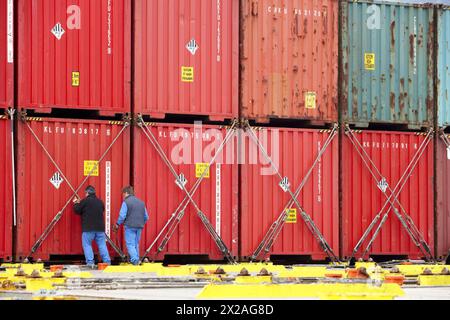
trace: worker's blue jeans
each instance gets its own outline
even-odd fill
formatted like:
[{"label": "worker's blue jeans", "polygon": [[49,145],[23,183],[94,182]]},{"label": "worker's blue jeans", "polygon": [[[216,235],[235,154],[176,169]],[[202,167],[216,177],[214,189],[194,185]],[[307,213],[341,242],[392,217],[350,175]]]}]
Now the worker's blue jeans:
[{"label": "worker's blue jeans", "polygon": [[130,262],[134,265],[138,265],[140,261],[139,250],[139,244],[142,232],[142,228],[133,228],[125,227],[125,240],[129,256],[130,256]]},{"label": "worker's blue jeans", "polygon": [[106,236],[104,232],[82,232],[82,244],[86,260],[86,265],[94,265],[95,263],[94,259],[94,255],[92,247],[92,242],[95,240],[97,244],[102,261],[104,263],[110,264],[111,260],[109,254],[106,244]]}]

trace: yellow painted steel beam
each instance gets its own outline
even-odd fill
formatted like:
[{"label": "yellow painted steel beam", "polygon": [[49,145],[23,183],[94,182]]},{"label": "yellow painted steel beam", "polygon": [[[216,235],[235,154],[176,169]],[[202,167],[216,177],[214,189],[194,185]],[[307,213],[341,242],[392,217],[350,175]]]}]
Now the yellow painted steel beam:
[{"label": "yellow painted steel beam", "polygon": [[29,264],[18,264],[4,263],[6,264],[2,264],[1,266],[6,268],[8,272],[8,270],[16,270],[20,267],[26,272],[30,272],[30,274],[33,270],[37,270],[40,271],[45,269],[44,265],[43,263]]},{"label": "yellow painted steel beam", "polygon": [[264,298],[268,299],[279,298],[308,298],[331,299],[367,299],[371,300],[382,299],[392,299],[404,295],[403,290],[397,284],[383,284],[380,286],[374,286],[367,284],[274,284],[258,285],[254,284],[240,285],[237,284],[233,285],[227,284],[223,285],[219,284],[208,284],[196,298],[200,299],[251,299]]},{"label": "yellow painted steel beam", "polygon": [[450,265],[400,265],[395,266],[399,269],[400,273],[401,273],[406,276],[416,276],[420,275],[425,271],[423,270],[427,269],[431,270],[433,274],[440,274],[444,268],[450,269]]},{"label": "yellow painted steel beam", "polygon": [[287,269],[279,273],[277,277],[284,278],[297,277],[295,278],[303,277],[311,277],[324,278],[330,274],[341,274],[344,278],[346,273],[344,269],[332,269],[325,267],[295,267],[292,269]]},{"label": "yellow painted steel beam", "polygon": [[155,273],[162,269],[163,267],[162,263],[146,263],[139,266],[135,266],[131,264],[124,264],[117,266],[109,266],[102,272],[106,273]]},{"label": "yellow painted steel beam", "polygon": [[237,278],[236,276],[235,283],[238,284],[253,284],[272,283],[272,276],[238,276]]},{"label": "yellow painted steel beam", "polygon": [[450,275],[422,275],[418,276],[419,285],[422,286],[450,286]]}]

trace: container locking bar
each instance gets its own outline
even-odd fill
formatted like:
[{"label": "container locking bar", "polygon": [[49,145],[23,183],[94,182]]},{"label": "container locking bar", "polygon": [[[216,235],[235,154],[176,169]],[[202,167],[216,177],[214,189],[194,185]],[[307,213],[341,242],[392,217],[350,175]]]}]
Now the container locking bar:
[{"label": "container locking bar", "polygon": [[[35,243],[32,248],[30,253],[26,259],[29,259],[40,247],[45,240],[62,217],[63,213],[70,203],[74,197],[78,197],[78,193],[91,176],[98,166],[104,159],[115,144],[123,133],[129,126],[128,122],[124,122],[124,126],[101,156],[98,161],[93,167],[89,173],[84,179],[80,185],[75,189],[70,183],[54,159],[28,123],[26,118],[21,118],[25,123],[32,134],[48,157],[51,162],[60,173],[67,183],[73,193],[68,199],[63,207],[55,216]],[[105,234],[107,240],[115,251],[119,254],[122,259],[126,258],[124,254],[116,244]]]},{"label": "container locking bar", "polygon": [[[283,190],[286,189],[290,196],[293,203],[295,203],[299,210],[300,210],[300,214],[306,225],[318,242],[323,250],[327,255],[333,263],[339,262],[338,258],[314,222],[311,218],[306,212],[297,199],[298,195],[294,194],[288,185],[284,184]],[[259,140],[250,124],[247,120],[244,125],[249,133],[249,136],[258,147],[270,164],[280,179],[281,182],[283,182],[285,178],[280,173],[277,166],[273,162],[271,158],[268,154],[266,149]],[[285,210],[281,217],[280,225],[282,226],[286,220],[287,217],[286,210]],[[275,238],[271,237],[273,238],[268,241],[268,244],[266,248],[266,253],[272,245]],[[337,131],[338,127],[336,124],[333,130]],[[299,193],[301,189],[297,191]],[[254,254],[252,258],[256,255]]]},{"label": "container locking bar", "polygon": [[[192,194],[188,191],[184,185],[180,184],[179,187],[183,190],[187,197],[189,202],[193,205],[198,215],[206,229],[209,233],[216,244],[218,248],[227,260],[231,263],[236,263],[229,250],[221,237],[217,233],[214,229],[211,223],[204,214],[198,206],[192,197]],[[176,180],[178,180],[179,176],[176,172],[172,164],[165,154],[163,149],[152,132],[145,124],[145,123],[140,115],[138,121],[138,125],[143,131],[147,138],[158,153]],[[207,169],[204,170],[200,178],[202,181],[205,176],[210,166],[210,164]],[[220,151],[224,148],[226,141],[225,139],[221,145],[218,151]],[[236,125],[237,121],[233,121],[233,125]]]},{"label": "container locking bar", "polygon": [[[350,260],[352,260],[373,229],[380,219],[382,219],[363,254],[363,258],[368,252],[388,217],[389,213],[392,209],[416,247],[418,247],[427,260],[432,260],[433,256],[430,249],[423,236],[417,228],[412,220],[400,202],[398,198],[413,172],[431,140],[434,132],[430,130],[425,139],[419,147],[402,176],[393,190],[392,190],[379,170],[351,129],[347,124],[345,132],[360,157],[380,189],[387,199],[382,208],[374,218],[353,250]],[[402,211],[401,214],[395,205],[398,205]],[[382,185],[380,181],[386,181]],[[386,209],[389,205],[390,209]]]}]

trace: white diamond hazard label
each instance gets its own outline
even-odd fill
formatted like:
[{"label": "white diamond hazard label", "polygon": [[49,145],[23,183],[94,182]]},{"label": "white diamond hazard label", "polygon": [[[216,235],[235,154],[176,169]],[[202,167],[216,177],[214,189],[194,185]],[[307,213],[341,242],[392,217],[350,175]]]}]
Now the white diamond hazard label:
[{"label": "white diamond hazard label", "polygon": [[175,181],[176,185],[181,189],[183,190],[185,187],[188,181],[187,180],[184,175],[185,174],[180,174],[179,178]]},{"label": "white diamond hazard label", "polygon": [[57,23],[51,31],[54,36],[59,40],[61,40],[62,37],[65,32],[65,31],[62,26],[61,23]]},{"label": "white diamond hazard label", "polygon": [[51,177],[50,181],[55,188],[58,189],[59,189],[64,180],[59,172],[57,172]]},{"label": "white diamond hazard label", "polygon": [[199,45],[197,43],[195,39],[191,39],[193,40],[190,40],[188,44],[186,46],[187,50],[193,55],[195,55],[198,49],[199,49]]},{"label": "white diamond hazard label", "polygon": [[284,192],[288,192],[290,187],[290,183],[287,177],[286,177],[284,178],[283,178],[281,182],[280,181],[279,185],[282,189]]},{"label": "white diamond hazard label", "polygon": [[384,177],[378,184],[379,189],[384,193],[386,193],[387,189],[388,189],[389,185]]}]

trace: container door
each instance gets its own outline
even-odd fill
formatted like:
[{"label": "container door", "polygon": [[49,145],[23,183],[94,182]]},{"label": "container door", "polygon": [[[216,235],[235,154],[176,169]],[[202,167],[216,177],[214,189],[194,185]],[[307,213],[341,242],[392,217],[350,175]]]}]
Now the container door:
[{"label": "container door", "polygon": [[[130,183],[129,176],[130,150],[129,127],[121,123],[115,124],[99,121],[86,121],[28,118],[19,120],[18,141],[18,227],[17,258],[21,260],[32,253],[31,258],[45,260],[62,258],[69,259],[84,255],[81,244],[82,225],[80,216],[74,213],[72,200],[76,194],[81,199],[85,198],[85,188],[90,184],[97,190],[97,195],[105,204],[105,231],[120,248],[122,241],[122,236],[111,233],[111,227],[117,220],[122,201],[121,189]],[[116,258],[117,254],[109,245],[111,256]],[[39,239],[43,241],[34,248]]]}]

